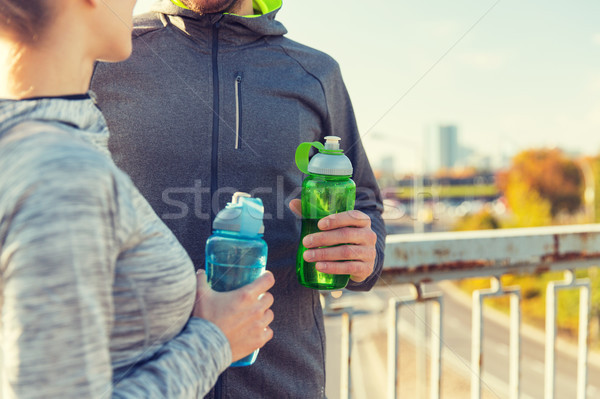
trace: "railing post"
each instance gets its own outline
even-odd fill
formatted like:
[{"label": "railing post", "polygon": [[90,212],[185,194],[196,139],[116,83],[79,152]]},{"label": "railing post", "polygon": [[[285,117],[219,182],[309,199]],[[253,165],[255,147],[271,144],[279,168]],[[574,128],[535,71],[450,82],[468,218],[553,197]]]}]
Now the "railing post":
[{"label": "railing post", "polygon": [[577,399],[585,399],[587,390],[587,367],[588,347],[587,343],[588,339],[589,321],[589,314],[591,306],[590,284],[589,280],[577,280],[582,282],[580,290],[580,300],[578,348],[577,387]]},{"label": "railing post", "polygon": [[443,306],[443,298],[441,294],[437,294],[433,300],[432,298],[431,327],[432,331],[431,338],[431,377],[430,399],[440,399],[441,395],[441,380],[442,360],[441,356],[442,350],[442,338],[443,334],[442,330]]},{"label": "railing post", "polygon": [[[396,399],[398,396],[398,384],[399,356],[398,350],[399,342],[398,324],[399,318],[400,306],[416,304],[422,304],[424,307],[427,302],[431,302],[433,307],[431,314],[432,320],[430,329],[431,331],[431,350],[430,354],[431,358],[430,395],[430,399],[439,399],[441,386],[441,361],[442,339],[442,310],[443,296],[438,293],[434,293],[423,295],[421,291],[420,287],[414,287],[414,296],[404,299],[393,298],[389,300],[388,327],[388,399]],[[415,311],[416,323],[426,326],[427,319]],[[426,389],[420,386],[416,388],[421,395],[426,394]],[[420,349],[417,345],[416,350],[421,350],[426,354],[426,349],[424,344]],[[425,337],[427,332],[427,328],[420,332]],[[425,378],[422,379],[421,384],[426,387]],[[417,342],[422,339],[417,338]]]},{"label": "railing post", "polygon": [[396,399],[397,394],[399,362],[398,349],[399,344],[398,323],[399,313],[398,298],[389,298],[388,317],[388,352],[387,356],[388,370],[388,399]]},{"label": "railing post", "polygon": [[520,395],[520,352],[521,347],[520,330],[521,317],[520,298],[519,291],[514,291],[510,296],[510,324],[509,357],[509,394],[511,399],[518,399]]},{"label": "railing post", "polygon": [[424,303],[415,305],[415,341],[416,363],[416,367],[417,399],[426,399],[427,391],[427,332],[426,328],[427,318],[427,310]]},{"label": "railing post", "polygon": [[521,321],[520,304],[521,297],[519,287],[509,287],[503,288],[499,277],[492,277],[490,289],[477,290],[473,292],[472,313],[472,339],[471,362],[471,399],[480,399],[482,387],[483,343],[483,330],[484,326],[483,313],[483,300],[488,297],[494,297],[510,295],[510,307],[511,311],[510,315],[509,362],[509,394],[511,399],[518,399],[520,394],[520,348],[521,344],[520,337],[520,325]]},{"label": "railing post", "polygon": [[556,321],[557,315],[557,304],[556,297],[559,290],[579,288],[580,294],[579,325],[578,344],[577,375],[577,399],[585,399],[587,387],[587,365],[588,347],[587,343],[589,323],[590,297],[590,283],[589,279],[575,279],[575,275],[574,270],[567,270],[565,273],[565,280],[558,282],[554,281],[547,284],[546,299],[546,332],[545,355],[545,380],[544,399],[554,399],[555,395],[555,376],[556,372],[555,357],[555,347],[557,331],[557,326]]},{"label": "railing post", "polygon": [[545,378],[544,399],[554,399],[555,358],[554,353],[555,348],[554,348],[556,337],[556,313],[555,282],[549,282],[547,286],[546,295],[546,323],[545,362]]},{"label": "railing post", "polygon": [[481,291],[474,291],[472,299],[472,325],[471,348],[471,399],[480,399],[481,395],[481,382],[482,352],[482,347],[483,325],[481,305]]},{"label": "railing post", "polygon": [[352,322],[353,316],[351,307],[343,310],[342,317],[341,352],[341,370],[340,393],[340,399],[350,399],[352,390],[351,366],[352,344],[353,346],[352,337]]},{"label": "railing post", "polygon": [[588,348],[587,344],[589,323],[589,317],[591,304],[590,301],[590,282],[587,280],[577,280],[583,282],[579,291],[579,335],[578,342],[577,365],[577,399],[585,399],[587,390],[587,366]]}]

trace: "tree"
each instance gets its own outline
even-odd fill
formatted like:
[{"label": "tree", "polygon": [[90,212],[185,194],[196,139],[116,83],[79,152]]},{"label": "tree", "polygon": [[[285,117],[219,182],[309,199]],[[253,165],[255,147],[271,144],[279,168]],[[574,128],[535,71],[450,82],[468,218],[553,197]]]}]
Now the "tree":
[{"label": "tree", "polygon": [[552,221],[551,210],[551,203],[546,199],[542,198],[540,194],[535,190],[517,173],[511,173],[508,177],[508,182],[504,191],[504,195],[514,217],[514,227],[534,227],[550,225]]},{"label": "tree", "polygon": [[[498,183],[507,198],[508,204],[516,215],[525,216],[522,207],[525,206],[530,211],[534,210],[537,216],[542,218],[540,222],[545,218],[543,208],[549,207],[549,215],[553,217],[562,212],[574,213],[579,210],[582,204],[582,197],[584,186],[583,176],[576,163],[565,156],[560,149],[532,149],[521,152],[515,156],[509,169],[498,176]],[[533,225],[542,225],[535,221]]]},{"label": "tree", "polygon": [[467,215],[460,219],[458,221],[454,226],[453,231],[487,230],[496,229],[502,228],[498,220],[489,209],[486,208],[474,214]]},{"label": "tree", "polygon": [[589,157],[582,160],[582,162],[586,163],[590,167],[592,174],[592,179],[593,181],[589,183],[591,187],[590,188],[593,195],[589,200],[593,201],[592,208],[593,222],[597,223],[600,222],[600,156],[593,157]]}]

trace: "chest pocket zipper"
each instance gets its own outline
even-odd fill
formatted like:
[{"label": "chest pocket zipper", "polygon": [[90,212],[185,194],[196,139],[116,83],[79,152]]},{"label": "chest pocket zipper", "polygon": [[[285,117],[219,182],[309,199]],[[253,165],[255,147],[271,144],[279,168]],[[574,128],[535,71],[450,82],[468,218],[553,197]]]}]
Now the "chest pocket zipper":
[{"label": "chest pocket zipper", "polygon": [[235,79],[235,104],[236,108],[235,127],[235,148],[236,150],[241,148],[241,141],[242,131],[241,127],[242,121],[242,114],[241,103],[242,99],[241,94],[241,87],[242,77],[240,73],[238,73]]}]

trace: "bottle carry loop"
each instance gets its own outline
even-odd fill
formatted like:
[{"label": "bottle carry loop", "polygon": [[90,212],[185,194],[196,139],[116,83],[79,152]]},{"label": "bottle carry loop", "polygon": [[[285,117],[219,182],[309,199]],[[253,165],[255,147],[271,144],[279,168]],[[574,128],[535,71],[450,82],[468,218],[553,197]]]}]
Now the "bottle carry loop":
[{"label": "bottle carry loop", "polygon": [[320,152],[325,150],[324,145],[318,141],[313,142],[306,142],[302,143],[297,147],[295,155],[295,161],[297,166],[299,170],[308,175],[309,174],[308,169],[310,149],[313,147],[319,150]]},{"label": "bottle carry loop", "polygon": [[[295,161],[298,168],[301,172],[307,175],[316,174],[338,176],[352,176],[352,167],[350,161],[344,154],[337,144],[332,149],[329,143],[329,139],[340,139],[336,136],[326,136],[325,138],[327,141],[325,145],[319,141],[309,142],[304,142],[298,145],[295,155]],[[309,163],[309,156],[311,147],[317,148],[318,152]]]}]

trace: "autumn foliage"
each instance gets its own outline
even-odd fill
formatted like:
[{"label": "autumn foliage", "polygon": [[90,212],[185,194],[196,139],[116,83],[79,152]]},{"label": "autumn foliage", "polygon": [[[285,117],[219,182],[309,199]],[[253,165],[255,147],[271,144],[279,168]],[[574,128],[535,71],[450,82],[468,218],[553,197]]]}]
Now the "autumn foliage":
[{"label": "autumn foliage", "polygon": [[[559,215],[576,213],[582,209],[585,184],[584,177],[578,164],[558,149],[532,149],[521,152],[514,157],[508,170],[497,174],[496,179],[498,187],[502,192],[507,204],[511,211],[511,217],[500,221],[502,227],[521,227],[548,226],[561,221]],[[513,275],[502,276],[503,285],[517,285],[521,288],[522,296],[521,311],[524,319],[527,323],[543,327],[545,318],[546,288],[549,282],[559,280],[563,277],[559,271],[540,275],[523,276]],[[579,290],[563,290],[559,295],[557,305],[558,328],[560,332],[573,337],[577,336],[579,318],[577,310],[579,305]],[[577,278],[589,278],[592,288],[591,311],[597,326],[597,331],[600,331],[600,270],[596,268],[585,270],[578,270],[576,274]],[[495,228],[493,216],[483,212],[463,218],[455,228],[459,229],[482,229]],[[590,185],[595,189],[596,209],[595,214],[600,217],[600,156],[578,161],[583,165],[585,161],[592,172],[594,180]],[[468,292],[489,287],[489,279],[473,279],[460,282],[461,287]],[[493,306],[508,311],[509,303],[506,297],[490,299]],[[600,337],[592,335],[591,345],[597,346],[600,341]]]},{"label": "autumn foliage", "polygon": [[[574,213],[579,210],[582,204],[582,195],[584,187],[584,181],[580,170],[576,163],[570,159],[559,149],[532,149],[521,152],[515,156],[509,169],[498,174],[497,179],[499,187],[505,194],[509,206],[518,217],[537,212],[537,217],[546,220],[563,212]],[[524,225],[540,225],[545,223],[528,223],[524,221]]]}]

